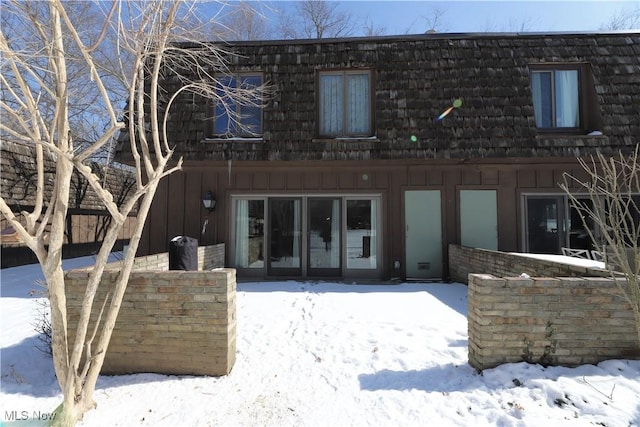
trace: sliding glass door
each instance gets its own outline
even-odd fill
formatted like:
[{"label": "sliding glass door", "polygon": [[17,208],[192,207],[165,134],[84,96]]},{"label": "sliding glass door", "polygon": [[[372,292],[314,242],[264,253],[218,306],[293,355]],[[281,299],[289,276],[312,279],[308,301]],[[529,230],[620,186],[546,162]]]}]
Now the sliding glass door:
[{"label": "sliding glass door", "polygon": [[[581,212],[569,202],[567,196],[561,195],[551,195],[545,196],[529,195],[525,197],[526,250],[530,253],[553,254],[561,254],[563,248],[594,250],[590,235],[598,236],[598,230],[589,218],[584,218]],[[580,202],[591,209],[593,205],[592,200],[584,199]]]},{"label": "sliding glass door", "polygon": [[379,238],[380,196],[301,196],[291,197],[243,196],[233,197],[233,234],[230,249],[235,266],[240,277],[334,277],[379,278],[381,267],[379,260],[381,243]]}]

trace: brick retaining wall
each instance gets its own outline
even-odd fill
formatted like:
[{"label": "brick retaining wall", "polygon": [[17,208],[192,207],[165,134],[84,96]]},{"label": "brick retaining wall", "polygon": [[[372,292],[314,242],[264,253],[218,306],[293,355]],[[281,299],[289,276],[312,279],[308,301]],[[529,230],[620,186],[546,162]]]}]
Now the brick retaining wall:
[{"label": "brick retaining wall", "polygon": [[464,284],[468,283],[468,275],[472,273],[481,274],[490,274],[500,277],[514,277],[525,273],[532,277],[581,277],[585,276],[610,277],[610,273],[606,270],[594,268],[590,268],[566,264],[519,255],[491,250],[472,248],[451,244],[449,248],[449,262],[450,280]]},{"label": "brick retaining wall", "polygon": [[469,274],[468,309],[469,363],[478,370],[494,367],[504,363],[527,361],[547,365],[573,366],[619,358],[639,358],[638,341],[633,314],[630,305],[623,300],[613,279],[598,277],[589,278],[567,277],[552,278],[536,277],[526,279],[515,277],[498,278],[488,274]]},{"label": "brick retaining wall", "polygon": [[[102,374],[120,374],[150,372],[167,374],[224,375],[229,373],[235,361],[236,345],[236,278],[234,269],[225,269],[193,271],[167,270],[168,254],[158,254],[136,259],[135,269],[131,274],[102,370]],[[79,269],[66,272],[66,277],[69,329],[72,341],[75,335],[81,302],[90,269]],[[118,263],[111,263],[105,271],[98,292],[92,316],[94,322],[104,297],[119,273]],[[220,255],[220,245],[199,248],[200,267]],[[224,245],[222,245],[222,259],[224,259]]]}]

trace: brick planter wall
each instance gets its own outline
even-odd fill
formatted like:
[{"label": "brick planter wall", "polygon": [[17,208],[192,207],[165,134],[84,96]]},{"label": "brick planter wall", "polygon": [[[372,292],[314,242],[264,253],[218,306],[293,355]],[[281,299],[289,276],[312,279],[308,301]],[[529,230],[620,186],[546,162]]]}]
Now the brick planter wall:
[{"label": "brick planter wall", "polygon": [[573,366],[618,358],[639,358],[638,341],[633,314],[629,305],[622,298],[616,284],[609,278],[588,278],[566,277],[553,278],[535,277],[529,279],[515,278],[498,278],[488,274],[469,274],[468,307],[469,362],[474,368],[481,370],[507,363],[524,361],[549,365]]},{"label": "brick planter wall", "polygon": [[[225,244],[221,243],[216,245],[206,246],[200,246],[197,248],[198,264],[198,270],[210,270],[216,268],[220,268],[224,267],[225,251]],[[138,269],[169,270],[169,257],[167,252],[140,257],[136,257],[134,263],[134,269]],[[111,268],[118,268],[120,262],[111,263],[106,267]]]},{"label": "brick planter wall", "polygon": [[468,280],[468,275],[472,273],[481,274],[490,274],[500,277],[514,277],[525,273],[532,277],[581,277],[585,276],[610,277],[610,273],[606,270],[571,265],[519,255],[491,250],[472,248],[451,244],[449,248],[449,260],[450,280],[466,284]]},{"label": "brick planter wall", "polygon": [[[102,370],[102,374],[120,374],[150,372],[168,374],[225,375],[230,372],[235,361],[236,345],[236,278],[234,269],[220,269],[212,271],[167,271],[168,256],[160,254],[142,258],[131,275]],[[68,314],[70,337],[73,342],[79,317],[80,307],[90,270],[79,269],[66,272]],[[118,263],[113,263],[105,270],[98,292],[92,314],[91,331],[105,294],[112,288],[119,272]],[[215,252],[214,248],[201,248],[204,261],[206,254]],[[158,268],[152,268],[152,257],[156,258]]]}]

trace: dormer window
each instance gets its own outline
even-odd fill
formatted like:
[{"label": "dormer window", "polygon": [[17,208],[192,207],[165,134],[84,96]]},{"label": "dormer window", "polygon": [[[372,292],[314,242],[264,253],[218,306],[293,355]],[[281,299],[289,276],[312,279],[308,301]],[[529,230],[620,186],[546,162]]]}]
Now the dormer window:
[{"label": "dormer window", "polygon": [[582,128],[581,113],[580,74],[579,69],[537,69],[531,71],[531,85],[536,125],[538,129],[560,129],[565,130]]},{"label": "dormer window", "polygon": [[319,90],[318,97],[319,135],[327,137],[351,137],[372,136],[372,103],[371,74],[370,70],[343,70],[339,71],[320,71],[318,84]]},{"label": "dormer window", "polygon": [[263,131],[262,122],[262,97],[260,89],[262,85],[262,74],[242,74],[231,76],[221,76],[216,83],[216,99],[213,103],[211,108],[213,119],[210,136],[215,137],[260,137]]}]

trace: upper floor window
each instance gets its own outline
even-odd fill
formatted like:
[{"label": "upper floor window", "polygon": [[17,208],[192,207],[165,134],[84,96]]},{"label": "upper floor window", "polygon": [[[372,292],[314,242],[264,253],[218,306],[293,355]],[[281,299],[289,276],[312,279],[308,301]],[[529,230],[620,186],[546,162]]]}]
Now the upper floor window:
[{"label": "upper floor window", "polygon": [[531,85],[536,125],[539,129],[576,129],[582,126],[581,120],[580,77],[579,69],[555,69],[545,68],[532,70],[531,75]]},{"label": "upper floor window", "polygon": [[319,135],[324,136],[343,136],[347,137],[368,136],[372,135],[371,74],[369,70],[348,70],[344,71],[327,71],[319,73],[319,92],[318,96],[319,104]]},{"label": "upper floor window", "polygon": [[254,137],[262,135],[263,130],[262,121],[262,100],[261,96],[262,76],[258,74],[243,74],[235,76],[225,76],[218,79],[216,86],[216,99],[213,104],[213,117],[212,136],[227,137]]}]

